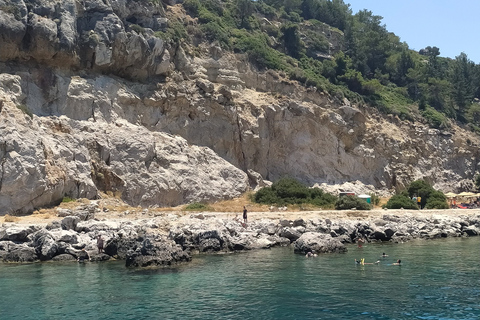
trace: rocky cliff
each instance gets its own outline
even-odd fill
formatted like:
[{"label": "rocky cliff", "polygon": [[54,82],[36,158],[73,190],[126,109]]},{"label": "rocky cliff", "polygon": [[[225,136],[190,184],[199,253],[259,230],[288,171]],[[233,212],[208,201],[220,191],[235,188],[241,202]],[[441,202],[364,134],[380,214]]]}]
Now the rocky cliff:
[{"label": "rocky cliff", "polygon": [[351,181],[385,190],[403,186],[414,179],[424,178],[444,190],[458,190],[465,179],[470,179],[477,170],[479,137],[456,126],[447,132],[431,129],[421,123],[403,121],[396,117],[382,115],[367,106],[359,106],[312,89],[307,89],[275,72],[259,72],[241,55],[225,51],[215,44],[199,43],[193,48],[181,43],[167,44],[154,33],[164,30],[172,15],[180,16],[184,23],[194,28],[196,22],[183,13],[181,6],[143,1],[72,1],[0,0],[0,214],[12,212],[30,212],[35,208],[59,202],[64,196],[95,198],[101,191],[115,193],[131,204],[143,206],[171,206],[194,201],[211,201],[238,196],[249,188],[285,176],[291,176],[310,184],[341,184]]}]

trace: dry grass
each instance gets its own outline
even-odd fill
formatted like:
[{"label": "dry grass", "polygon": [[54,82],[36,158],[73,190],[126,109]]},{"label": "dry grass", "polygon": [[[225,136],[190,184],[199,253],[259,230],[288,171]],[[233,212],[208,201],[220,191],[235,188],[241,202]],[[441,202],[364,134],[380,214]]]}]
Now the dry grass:
[{"label": "dry grass", "polygon": [[4,222],[16,222],[20,220],[18,217],[12,216],[8,214],[7,213],[4,217]]},{"label": "dry grass", "polygon": [[269,211],[269,205],[264,205],[253,203],[250,200],[251,193],[246,193],[241,197],[229,200],[220,201],[209,205],[209,207],[212,207],[214,211],[219,212],[242,212],[245,205],[249,212],[250,211],[259,212]]}]

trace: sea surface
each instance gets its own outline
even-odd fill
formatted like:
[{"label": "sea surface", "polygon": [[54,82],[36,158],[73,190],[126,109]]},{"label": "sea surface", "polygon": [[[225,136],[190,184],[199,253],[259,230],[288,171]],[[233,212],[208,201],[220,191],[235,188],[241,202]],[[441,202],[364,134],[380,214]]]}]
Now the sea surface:
[{"label": "sea surface", "polygon": [[[243,319],[476,319],[480,319],[480,237],[462,239],[419,240],[401,244],[366,244],[362,249],[352,245],[346,254],[327,254],[312,258],[294,254],[290,247],[221,255],[204,255],[195,257],[192,263],[166,269],[152,270],[126,269],[121,261],[98,263],[38,263],[22,265],[0,264],[0,319]],[[367,262],[381,261],[376,265],[355,265],[353,260],[362,258]],[[390,265],[398,259],[402,259],[402,266]],[[383,252],[389,255],[385,258],[380,257]]]}]

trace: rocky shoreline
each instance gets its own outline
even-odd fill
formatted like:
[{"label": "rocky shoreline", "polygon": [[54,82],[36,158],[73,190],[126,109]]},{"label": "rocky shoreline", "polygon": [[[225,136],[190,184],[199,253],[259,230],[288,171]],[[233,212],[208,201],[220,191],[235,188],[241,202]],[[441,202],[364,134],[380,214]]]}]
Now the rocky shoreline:
[{"label": "rocky shoreline", "polygon": [[[433,211],[381,210],[372,212],[346,211],[320,211],[276,213],[267,212],[249,213],[250,220],[246,226],[231,213],[196,213],[166,212],[154,214],[144,209],[140,217],[134,219],[122,218],[102,218],[103,212],[96,202],[80,205],[73,209],[56,208],[56,218],[47,223],[3,223],[0,227],[0,262],[29,263],[39,261],[75,261],[82,249],[87,250],[93,262],[114,259],[124,259],[127,267],[166,266],[191,260],[193,255],[204,253],[220,253],[270,248],[277,246],[293,246],[293,252],[302,254],[314,250],[318,253],[343,252],[347,250],[345,244],[352,243],[361,236],[366,242],[402,242],[414,239],[427,239],[476,236],[480,234],[480,210],[437,210]],[[96,239],[100,234],[105,241],[104,252],[98,253]]]}]

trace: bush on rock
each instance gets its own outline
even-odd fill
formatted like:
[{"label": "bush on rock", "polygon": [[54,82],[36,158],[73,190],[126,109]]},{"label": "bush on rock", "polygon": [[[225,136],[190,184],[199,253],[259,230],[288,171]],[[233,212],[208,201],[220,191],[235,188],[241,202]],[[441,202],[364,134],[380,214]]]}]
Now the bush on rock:
[{"label": "bush on rock", "polygon": [[338,210],[346,210],[350,209],[365,210],[371,210],[371,205],[364,200],[354,196],[346,195],[348,196],[343,196],[339,198],[335,204],[335,209]]}]

